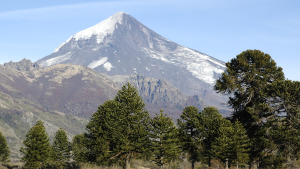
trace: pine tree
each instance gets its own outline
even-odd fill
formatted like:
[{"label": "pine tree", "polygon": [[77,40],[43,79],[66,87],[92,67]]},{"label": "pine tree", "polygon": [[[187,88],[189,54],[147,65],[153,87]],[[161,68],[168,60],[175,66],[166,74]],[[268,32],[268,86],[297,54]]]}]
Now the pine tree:
[{"label": "pine tree", "polygon": [[71,157],[71,145],[69,141],[68,140],[66,132],[61,128],[56,132],[52,146],[52,150],[53,154],[51,158],[55,161],[55,165],[59,168],[65,168],[67,164]]},{"label": "pine tree", "polygon": [[129,162],[132,157],[132,153],[141,153],[145,152],[148,148],[149,142],[149,132],[147,131],[147,127],[149,123],[150,118],[149,114],[145,109],[145,104],[142,99],[139,95],[137,90],[132,84],[128,83],[123,85],[121,90],[119,90],[114,100],[121,105],[121,109],[120,113],[124,113],[118,119],[123,123],[120,123],[120,127],[123,129],[122,133],[123,133],[122,137],[119,137],[122,144],[118,148],[122,154],[127,155],[125,160],[126,164],[126,169],[130,169]]},{"label": "pine tree", "polygon": [[88,162],[94,163],[98,165],[105,165],[107,166],[117,162],[116,159],[122,152],[120,149],[117,149],[117,146],[122,144],[119,137],[120,137],[124,134],[120,119],[124,119],[121,106],[119,102],[108,100],[98,107],[97,113],[92,114],[91,119],[87,125],[86,124],[87,133],[84,134],[85,139],[82,140],[86,147],[85,157]]},{"label": "pine tree", "polygon": [[181,118],[177,120],[179,135],[181,145],[182,143],[182,148],[183,150],[188,152],[190,158],[189,158],[192,163],[192,164],[191,168],[194,169],[194,166],[195,162],[200,160],[200,151],[199,153],[200,147],[200,141],[201,143],[200,137],[201,139],[200,133],[198,129],[199,124],[197,116],[198,117],[199,116],[198,112],[199,112],[198,108],[197,108],[193,106],[187,106],[189,107],[185,107],[180,117]]},{"label": "pine tree", "polygon": [[264,116],[266,122],[271,129],[267,130],[268,137],[271,142],[277,146],[281,153],[277,153],[285,157],[285,161],[289,162],[293,159],[298,157],[300,146],[300,138],[298,137],[300,134],[300,121],[299,123],[300,115],[300,82],[294,81],[286,80],[284,81],[278,81],[271,84],[266,87],[264,91],[268,97],[268,102],[271,106],[271,111],[267,112]]},{"label": "pine tree", "polygon": [[73,159],[74,160],[78,163],[86,162],[87,161],[86,157],[87,153],[86,146],[86,137],[85,139],[84,134],[81,134],[77,135],[73,137],[71,147],[72,145]]},{"label": "pine tree", "polygon": [[265,112],[269,112],[269,106],[267,103],[266,105],[267,99],[262,91],[267,85],[276,81],[284,80],[284,75],[281,67],[277,67],[275,61],[271,59],[271,56],[258,50],[247,50],[236,56],[236,57],[226,64],[226,69],[219,80],[218,79],[214,87],[215,91],[225,94],[230,95],[228,104],[234,109],[233,113],[231,117],[232,123],[237,119],[243,124],[251,141],[256,145],[251,148],[251,160],[259,158],[263,150],[268,147],[262,147],[268,145],[267,143],[263,143],[265,135],[261,130],[264,130],[263,119],[263,115]]},{"label": "pine tree", "polygon": [[154,154],[155,158],[154,160],[158,166],[161,166],[161,169],[163,169],[163,165],[169,163],[175,159],[180,155],[180,148],[178,144],[179,142],[178,136],[178,132],[174,124],[172,119],[166,115],[163,115],[163,110],[159,110],[161,111],[160,115],[156,114],[156,118],[155,116],[150,122],[151,128],[151,132],[150,136],[152,140],[152,147]]},{"label": "pine tree", "polygon": [[[145,105],[138,93],[136,88],[127,82],[118,92],[114,100],[105,102],[103,105],[100,105],[97,112],[93,114],[90,121],[86,127],[88,132],[85,135],[87,141],[88,161],[93,162],[99,165],[109,165],[113,163],[118,162],[126,168],[130,168],[129,163],[133,153],[138,154],[145,152],[150,142],[148,135],[147,126],[150,119],[149,113],[144,109]],[[121,159],[125,156],[124,160]]]},{"label": "pine tree", "polygon": [[231,146],[232,142],[233,128],[230,122],[226,119],[224,119],[223,124],[224,125],[220,125],[219,132],[219,137],[217,137],[215,143],[212,144],[213,148],[211,148],[218,151],[215,151],[215,157],[219,159],[225,164],[225,168],[228,169],[229,164],[230,160],[231,152],[232,148]]},{"label": "pine tree", "polygon": [[25,168],[39,168],[44,167],[49,157],[49,153],[51,149],[49,139],[48,137],[42,121],[38,120],[40,121],[37,121],[36,125],[32,127],[26,135],[26,139],[23,142],[23,143],[25,147],[21,147],[20,152],[24,154],[24,155],[20,161],[25,162]]},{"label": "pine tree", "polygon": [[224,148],[220,146],[219,142],[218,141],[222,135],[222,134],[226,128],[230,127],[230,121],[222,117],[217,108],[213,107],[207,107],[198,115],[199,125],[198,129],[200,132],[201,136],[202,150],[201,152],[204,158],[204,160],[208,162],[209,167],[211,167],[211,160],[216,158],[220,156],[221,152]]},{"label": "pine tree", "polygon": [[9,162],[10,151],[6,141],[6,139],[2,133],[0,131],[0,162]]},{"label": "pine tree", "polygon": [[230,159],[234,162],[236,163],[236,168],[238,169],[239,164],[240,165],[245,166],[246,164],[249,160],[249,153],[248,153],[250,150],[250,141],[246,133],[246,131],[242,125],[238,120],[236,120],[233,125],[232,128],[233,128],[231,145],[230,144],[231,155]]}]

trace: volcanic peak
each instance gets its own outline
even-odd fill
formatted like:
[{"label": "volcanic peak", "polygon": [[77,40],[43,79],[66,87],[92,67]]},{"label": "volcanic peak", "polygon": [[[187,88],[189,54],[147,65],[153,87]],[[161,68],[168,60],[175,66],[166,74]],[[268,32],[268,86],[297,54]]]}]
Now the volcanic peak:
[{"label": "volcanic peak", "polygon": [[112,34],[117,27],[118,27],[117,24],[122,24],[123,20],[123,15],[129,15],[123,12],[118,12],[104,20],[97,24],[91,27],[81,31],[72,36],[66,41],[57,47],[54,51],[54,53],[58,51],[63,45],[67,43],[72,39],[73,39],[76,41],[80,40],[81,39],[89,39],[93,36],[96,36],[97,43],[99,43],[103,42],[104,37],[108,35],[108,34]]}]

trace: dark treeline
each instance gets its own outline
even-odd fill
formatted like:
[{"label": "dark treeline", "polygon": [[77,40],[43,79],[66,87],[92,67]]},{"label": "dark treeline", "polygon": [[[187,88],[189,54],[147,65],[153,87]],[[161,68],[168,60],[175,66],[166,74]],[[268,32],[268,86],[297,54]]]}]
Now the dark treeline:
[{"label": "dark treeline", "polygon": [[[226,64],[227,69],[217,81],[214,88],[217,92],[230,96],[228,104],[233,110],[232,116],[226,118],[222,117],[217,108],[207,107],[200,111],[195,107],[191,106],[185,107],[175,127],[173,120],[161,111],[155,117],[151,118],[145,108],[145,104],[134,86],[128,83],[124,85],[113,100],[109,100],[99,106],[97,111],[91,117],[86,127],[87,132],[73,137],[72,144],[68,142],[67,136],[63,129],[58,130],[51,145],[42,122],[38,121],[28,132],[23,146],[20,151],[24,154],[22,160],[25,164],[25,168],[66,168],[71,164],[92,164],[100,166],[108,166],[117,165],[129,169],[131,160],[135,158],[153,162],[161,168],[165,165],[175,161],[182,160],[185,153],[192,166],[185,167],[194,169],[196,161],[211,167],[214,160],[220,161],[225,168],[233,167],[238,168],[284,168],[299,159],[300,142],[299,135],[299,122],[300,82],[285,80],[282,70],[269,55],[257,50],[246,50]],[[0,149],[0,155],[4,160],[8,160],[9,149],[4,156]],[[4,139],[0,132],[0,142]]]}]

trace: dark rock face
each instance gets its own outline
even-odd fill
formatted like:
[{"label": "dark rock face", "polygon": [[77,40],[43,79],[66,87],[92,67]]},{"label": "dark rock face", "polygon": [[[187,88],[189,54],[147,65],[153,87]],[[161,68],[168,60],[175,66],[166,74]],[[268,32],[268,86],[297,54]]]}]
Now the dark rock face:
[{"label": "dark rock face", "polygon": [[209,105],[224,109],[229,109],[223,104],[227,102],[227,97],[214,92],[212,87],[214,82],[221,74],[225,69],[225,63],[217,59],[200,52],[190,49],[168,40],[153,31],[126,13],[117,13],[106,20],[92,27],[77,33],[60,46],[54,53],[37,61],[41,66],[45,67],[53,65],[71,63],[77,65],[83,65],[91,68],[97,71],[111,76],[118,75],[122,75],[141,74],[151,78],[159,79],[163,79],[171,85],[177,88],[186,95],[190,96],[199,95]]},{"label": "dark rock face", "polygon": [[37,63],[32,63],[31,60],[28,60],[24,58],[24,59],[18,62],[14,62],[10,61],[10,62],[4,64],[5,67],[8,67],[19,70],[20,71],[30,71],[43,69],[43,67],[42,67]]}]

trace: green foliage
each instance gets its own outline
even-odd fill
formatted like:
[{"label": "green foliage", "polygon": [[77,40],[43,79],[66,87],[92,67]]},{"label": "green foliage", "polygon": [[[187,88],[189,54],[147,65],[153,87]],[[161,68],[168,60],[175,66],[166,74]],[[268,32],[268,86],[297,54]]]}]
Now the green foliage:
[{"label": "green foliage", "polygon": [[226,70],[220,79],[218,79],[214,87],[215,91],[225,94],[230,94],[229,100],[228,104],[234,109],[233,113],[231,117],[232,122],[239,120],[243,124],[252,143],[256,145],[256,146],[251,147],[251,160],[253,160],[261,157],[263,150],[267,149],[270,144],[264,140],[265,130],[262,118],[264,117],[265,113],[270,111],[270,107],[267,103],[267,99],[265,96],[264,89],[267,85],[277,81],[284,80],[284,75],[281,67],[277,67],[275,61],[271,59],[271,56],[258,50],[247,50],[236,56],[236,57],[226,64]]},{"label": "green foliage", "polygon": [[266,124],[269,128],[266,132],[268,137],[266,138],[274,147],[277,151],[276,155],[273,153],[274,158],[279,158],[286,157],[284,162],[292,160],[290,159],[299,159],[300,141],[300,137],[299,139],[300,132],[299,128],[300,124],[299,120],[300,118],[300,82],[294,81],[287,80],[283,81],[278,81],[271,84],[266,87],[264,91],[268,99],[268,104],[270,104],[271,110],[264,115]]},{"label": "green foliage", "polygon": [[152,140],[152,147],[154,154],[155,159],[154,160],[157,165],[163,167],[164,164],[167,164],[176,159],[177,159],[180,154],[180,148],[178,144],[179,142],[178,136],[178,132],[174,124],[172,119],[166,115],[163,115],[163,110],[159,110],[161,111],[160,115],[156,114],[156,118],[155,116],[150,122],[150,129],[151,133],[150,136]]},{"label": "green foliage", "polygon": [[230,121],[229,121],[222,117],[217,108],[213,107],[207,107],[199,114],[198,118],[199,122],[199,126],[198,126],[201,136],[201,140],[202,150],[201,152],[203,156],[203,160],[207,162],[210,167],[211,165],[211,161],[212,159],[216,159],[224,149],[219,143],[218,141],[223,134],[225,130],[231,126]]},{"label": "green foliage", "polygon": [[[119,102],[109,100],[99,106],[97,112],[93,114],[89,122],[86,127],[87,131],[85,134],[87,153],[87,161],[94,163],[98,165],[109,165],[114,162],[114,158],[111,158],[116,152],[115,146],[118,145],[119,141],[118,137],[122,134],[122,130],[119,125],[120,121],[118,120],[122,113],[120,112],[121,108]],[[84,144],[85,139],[81,139]]]},{"label": "green foliage", "polygon": [[71,146],[70,142],[69,142],[65,131],[61,128],[56,132],[52,146],[52,153],[51,158],[54,162],[54,165],[59,168],[65,168],[67,164],[71,157]]},{"label": "green foliage", "polygon": [[149,143],[148,132],[146,127],[149,122],[150,118],[148,113],[145,109],[145,104],[139,95],[136,88],[127,82],[118,92],[114,100],[106,102],[98,107],[98,111],[92,115],[91,119],[86,128],[88,132],[85,135],[87,139],[88,161],[93,162],[99,165],[109,165],[119,161],[122,166],[126,164],[126,168],[128,168],[130,159],[133,153],[141,153],[145,152]]},{"label": "green foliage", "polygon": [[189,159],[192,163],[192,169],[194,169],[195,162],[200,161],[200,146],[201,138],[200,133],[198,128],[199,124],[198,117],[199,116],[198,112],[199,112],[198,108],[197,108],[193,106],[188,106],[186,107],[185,107],[180,117],[181,118],[177,120],[179,135],[179,137],[182,148],[183,151],[188,152],[189,158]]},{"label": "green foliage", "polygon": [[72,145],[71,143],[72,149],[71,147],[73,154],[73,160],[74,160],[78,163],[86,162],[87,161],[86,156],[87,152],[86,147],[86,137],[85,139],[84,134],[79,134],[75,136],[74,136],[72,140]]},{"label": "green foliage", "polygon": [[39,120],[34,127],[32,127],[26,135],[26,139],[23,142],[23,143],[25,147],[21,147],[20,152],[24,154],[24,155],[20,161],[25,162],[25,168],[39,168],[45,165],[49,157],[49,153],[51,149],[49,139],[47,135],[42,121]]},{"label": "green foliage", "polygon": [[7,145],[6,139],[2,133],[0,131],[0,162],[9,162],[10,151],[8,146]]},{"label": "green foliage", "polygon": [[235,162],[237,166],[240,165],[247,165],[245,164],[249,161],[249,157],[250,145],[251,147],[250,141],[246,133],[246,131],[242,125],[237,119],[232,126],[233,131],[232,129],[231,137],[232,139],[230,143],[230,160],[232,160],[232,162]]}]

